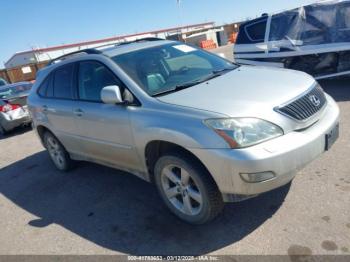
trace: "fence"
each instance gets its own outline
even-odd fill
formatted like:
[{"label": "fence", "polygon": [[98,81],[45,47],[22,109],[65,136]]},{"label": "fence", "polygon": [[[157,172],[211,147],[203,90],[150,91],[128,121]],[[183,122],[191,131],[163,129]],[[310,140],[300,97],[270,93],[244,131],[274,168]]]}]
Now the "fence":
[{"label": "fence", "polygon": [[18,67],[8,69],[4,69],[0,70],[0,78],[4,78],[7,82],[12,83],[23,81],[30,81],[35,80],[37,71],[46,66],[47,62],[42,62],[40,63],[30,64]]}]

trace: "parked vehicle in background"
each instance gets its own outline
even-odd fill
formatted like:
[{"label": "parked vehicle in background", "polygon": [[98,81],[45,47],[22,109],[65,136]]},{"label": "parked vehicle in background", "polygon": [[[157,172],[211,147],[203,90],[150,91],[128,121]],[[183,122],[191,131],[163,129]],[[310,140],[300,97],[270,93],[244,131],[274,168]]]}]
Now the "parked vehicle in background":
[{"label": "parked vehicle in background", "polygon": [[293,69],[303,71],[312,75],[317,79],[321,79],[345,75],[350,75],[350,0],[334,0],[321,2],[291,10],[271,15],[265,15],[259,18],[245,23],[241,25],[234,51],[235,61],[240,64],[259,65],[263,65]]},{"label": "parked vehicle in background", "polygon": [[6,79],[5,81],[3,78],[0,78],[0,87],[6,85],[7,85]]},{"label": "parked vehicle in background", "polygon": [[290,182],[299,170],[331,147],[338,137],[338,122],[339,110],[333,99],[327,95],[313,78],[305,73],[288,70],[247,66],[239,66],[208,52],[179,42],[147,39],[105,48],[85,50],[59,58],[40,71],[28,100],[34,127],[58,170],[66,171],[71,168],[74,160],[91,161],[130,172],[148,181],[155,183],[164,202],[173,213],[187,222],[197,224],[208,222],[219,214],[225,202],[240,201],[277,188]]},{"label": "parked vehicle in background", "polygon": [[31,124],[31,119],[28,111],[27,102],[27,98],[30,92],[32,85],[30,82],[21,82],[3,86],[0,87],[0,135],[3,135],[10,131],[19,126]]}]

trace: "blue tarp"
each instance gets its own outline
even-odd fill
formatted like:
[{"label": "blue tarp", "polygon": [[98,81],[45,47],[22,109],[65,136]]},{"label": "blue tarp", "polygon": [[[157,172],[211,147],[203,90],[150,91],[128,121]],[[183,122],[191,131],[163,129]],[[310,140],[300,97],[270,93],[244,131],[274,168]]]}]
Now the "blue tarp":
[{"label": "blue tarp", "polygon": [[312,45],[333,43],[350,42],[350,0],[333,0],[331,1],[326,1],[310,5],[273,15],[271,22],[269,38],[270,41],[278,41],[282,40],[299,41],[299,45]]}]

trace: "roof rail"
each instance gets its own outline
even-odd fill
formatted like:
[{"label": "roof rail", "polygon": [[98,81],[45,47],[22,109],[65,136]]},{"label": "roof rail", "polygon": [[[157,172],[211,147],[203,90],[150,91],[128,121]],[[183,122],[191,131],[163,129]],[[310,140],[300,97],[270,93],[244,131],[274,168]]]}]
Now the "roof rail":
[{"label": "roof rail", "polygon": [[142,38],[131,41],[120,42],[119,45],[123,45],[135,43],[142,42],[146,42],[155,41],[166,40],[164,39],[153,37],[145,37],[147,38]]},{"label": "roof rail", "polygon": [[114,43],[101,45],[102,46],[97,46],[96,49],[110,46],[114,46],[115,47],[128,44],[136,43],[140,42],[157,41],[165,40],[165,39],[153,37],[148,37],[146,38],[142,38],[131,41],[127,41]]},{"label": "roof rail", "polygon": [[102,54],[102,52],[96,48],[100,48],[110,46],[118,46],[135,43],[141,42],[156,41],[166,40],[164,39],[153,37],[147,37],[145,38],[137,39],[133,41],[118,42],[118,43],[109,44],[98,46],[94,48],[92,48],[80,50],[66,54],[56,58],[50,60],[50,62],[46,65],[48,66],[56,63],[57,62],[62,61],[70,57],[75,55],[84,53],[87,54]]},{"label": "roof rail", "polygon": [[144,38],[137,39],[133,42],[137,42],[150,41],[158,41],[165,40],[165,39],[154,37],[146,37]]},{"label": "roof rail", "polygon": [[102,52],[98,50],[94,49],[82,49],[84,50],[80,50],[66,54],[50,60],[50,62],[46,65],[48,66],[56,63],[57,62],[62,61],[72,56],[85,53],[86,54],[101,54]]}]

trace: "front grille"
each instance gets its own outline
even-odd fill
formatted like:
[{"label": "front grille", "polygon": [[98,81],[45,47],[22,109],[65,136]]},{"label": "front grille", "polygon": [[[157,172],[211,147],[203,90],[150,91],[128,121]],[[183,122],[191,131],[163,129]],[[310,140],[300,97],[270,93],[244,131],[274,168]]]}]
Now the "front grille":
[{"label": "front grille", "polygon": [[326,103],[326,98],[324,93],[321,87],[317,85],[317,86],[304,95],[290,103],[281,107],[277,108],[277,111],[281,113],[299,121],[304,121],[308,119],[314,115],[322,109]]}]

